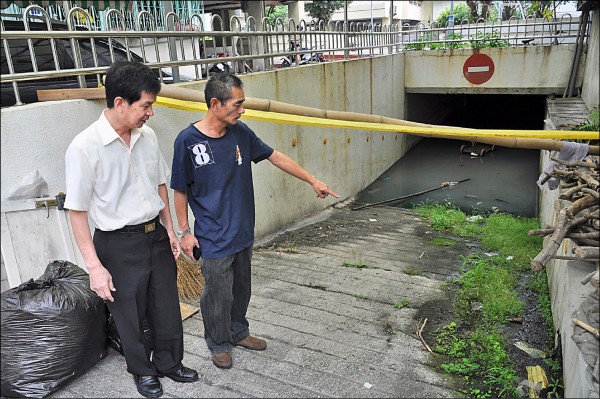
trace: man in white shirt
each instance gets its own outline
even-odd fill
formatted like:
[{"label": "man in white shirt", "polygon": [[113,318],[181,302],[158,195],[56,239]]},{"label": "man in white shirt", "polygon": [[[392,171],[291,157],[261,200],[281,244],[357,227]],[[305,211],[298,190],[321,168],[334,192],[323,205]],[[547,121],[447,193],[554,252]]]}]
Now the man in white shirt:
[{"label": "man in white shirt", "polygon": [[[183,353],[183,332],[177,287],[177,269],[176,260],[180,253],[180,244],[173,230],[166,184],[170,171],[159,149],[155,132],[145,124],[153,114],[153,104],[160,89],[160,82],[155,74],[145,65],[133,62],[115,63],[107,72],[105,83],[107,106],[98,120],[76,136],[68,148],[65,156],[67,193],[65,207],[69,209],[74,236],[89,272],[91,289],[104,299],[115,321],[122,345],[128,371],[133,375],[139,394],[151,398],[160,397],[163,392],[159,377],[166,376],[178,382],[192,382],[198,380],[197,372],[182,365]],[[154,342],[148,342],[143,331],[144,318],[149,324]],[[93,238],[89,227],[88,216],[95,226]]]}]

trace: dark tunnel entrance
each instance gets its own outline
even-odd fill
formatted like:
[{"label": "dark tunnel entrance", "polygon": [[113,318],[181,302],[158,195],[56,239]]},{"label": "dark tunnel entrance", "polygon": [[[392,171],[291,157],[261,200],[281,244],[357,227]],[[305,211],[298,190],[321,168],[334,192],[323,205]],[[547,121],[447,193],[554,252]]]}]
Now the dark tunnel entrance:
[{"label": "dark tunnel entrance", "polygon": [[447,94],[443,95],[437,94],[406,94],[406,120],[433,124],[482,129],[542,130],[544,126],[544,119],[546,103],[546,97],[537,95],[485,94]]},{"label": "dark tunnel entrance", "polygon": [[[440,203],[449,202],[466,212],[477,211],[502,211],[525,217],[537,217],[537,203],[540,151],[505,147],[494,147],[490,145],[468,141],[424,138],[413,147],[410,151],[356,197],[357,205],[383,202],[387,205],[410,208],[422,202],[431,201]],[[412,93],[406,95],[406,120],[439,125],[480,129],[543,130],[547,97],[538,95],[482,94],[420,94]],[[450,186],[414,196],[410,195],[443,186],[445,182],[450,182]],[[451,183],[469,179],[456,185]],[[409,197],[395,201],[399,197]]]}]

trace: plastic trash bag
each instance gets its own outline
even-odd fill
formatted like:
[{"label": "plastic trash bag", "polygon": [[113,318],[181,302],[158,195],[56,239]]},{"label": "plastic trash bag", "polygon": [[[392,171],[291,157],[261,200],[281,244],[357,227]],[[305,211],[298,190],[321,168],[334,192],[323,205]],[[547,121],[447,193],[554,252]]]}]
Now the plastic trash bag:
[{"label": "plastic trash bag", "polygon": [[13,200],[34,198],[38,198],[47,195],[48,189],[47,183],[37,170],[34,170],[26,175],[19,184],[10,188],[6,194],[4,199],[9,200]]},{"label": "plastic trash bag", "polygon": [[83,270],[69,261],[56,261],[49,263],[43,275],[37,280],[30,280],[1,294],[1,396],[6,397],[21,397],[42,398],[57,390],[66,383],[79,376],[107,355],[106,342],[106,319],[103,301],[89,287],[89,275]]},{"label": "plastic trash bag", "polygon": [[[106,323],[107,339],[108,345],[114,349],[122,355],[124,355],[122,344],[119,333],[116,326],[114,319],[107,306],[105,304],[106,319]],[[143,319],[142,323],[142,327],[144,336],[148,343],[151,350],[155,349],[154,348],[153,341],[153,336],[148,323],[147,319]]]},{"label": "plastic trash bag", "polygon": [[124,355],[122,345],[119,334],[117,330],[115,322],[113,317],[105,304],[106,319],[106,323],[107,341],[108,345],[114,349],[122,355]]}]

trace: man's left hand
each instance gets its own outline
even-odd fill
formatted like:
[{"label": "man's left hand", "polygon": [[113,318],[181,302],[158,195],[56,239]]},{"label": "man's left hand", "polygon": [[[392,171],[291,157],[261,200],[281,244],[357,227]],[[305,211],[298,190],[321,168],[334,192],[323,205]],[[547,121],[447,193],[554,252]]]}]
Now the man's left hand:
[{"label": "man's left hand", "polygon": [[180,242],[177,238],[174,233],[169,232],[169,237],[171,249],[175,259],[177,260],[181,252]]},{"label": "man's left hand", "polygon": [[330,195],[335,198],[339,198],[341,197],[334,192],[324,183],[318,180],[313,184],[313,188],[317,194],[318,198],[325,198],[329,195]]}]

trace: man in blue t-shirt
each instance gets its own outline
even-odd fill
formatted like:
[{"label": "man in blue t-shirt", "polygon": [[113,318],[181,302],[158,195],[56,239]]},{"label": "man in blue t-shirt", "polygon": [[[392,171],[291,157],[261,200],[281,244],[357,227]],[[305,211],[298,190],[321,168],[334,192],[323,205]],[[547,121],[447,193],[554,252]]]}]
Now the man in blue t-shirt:
[{"label": "man in blue t-shirt", "polygon": [[[246,315],[251,293],[251,260],[254,237],[255,212],[251,162],[257,163],[266,159],[285,172],[310,184],[319,198],[325,198],[329,195],[339,198],[327,185],[314,177],[289,157],[265,144],[251,129],[238,120],[245,111],[243,105],[245,100],[242,81],[235,75],[224,72],[212,76],[206,84],[204,92],[208,110],[204,119],[191,124],[180,132],[175,141],[172,169],[171,187],[174,191],[174,204],[179,227],[178,235],[181,241],[181,248],[190,258],[201,249],[202,255],[201,267],[205,282],[200,301],[207,345],[212,354],[212,360],[216,367],[228,369],[232,367],[231,351],[235,345],[254,350],[265,350],[267,342],[249,335],[249,325]],[[188,201],[195,218],[193,232],[188,221]]]}]

